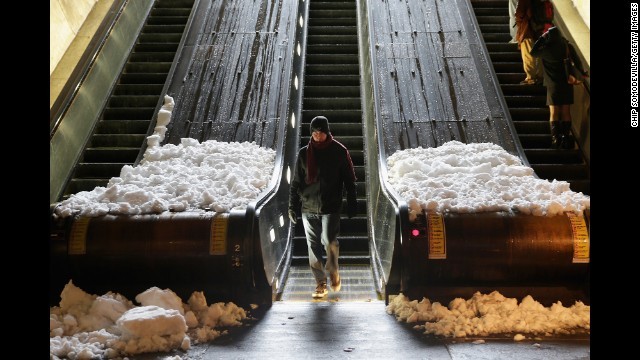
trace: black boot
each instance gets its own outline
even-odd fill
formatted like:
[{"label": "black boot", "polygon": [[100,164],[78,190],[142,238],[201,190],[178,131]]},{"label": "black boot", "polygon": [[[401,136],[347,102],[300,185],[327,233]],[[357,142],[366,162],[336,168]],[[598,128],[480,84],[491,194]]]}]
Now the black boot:
[{"label": "black boot", "polygon": [[571,122],[569,121],[562,121],[560,124],[562,138],[561,139],[560,148],[565,150],[572,149],[573,149],[574,145],[574,139],[571,133]]},{"label": "black boot", "polygon": [[551,144],[551,149],[559,149],[561,144],[562,138],[561,122],[559,121],[550,121]]}]

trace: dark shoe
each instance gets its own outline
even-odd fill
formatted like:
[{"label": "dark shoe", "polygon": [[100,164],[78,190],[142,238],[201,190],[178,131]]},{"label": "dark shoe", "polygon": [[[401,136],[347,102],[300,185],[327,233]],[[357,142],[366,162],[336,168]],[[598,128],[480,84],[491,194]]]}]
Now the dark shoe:
[{"label": "dark shoe", "polygon": [[561,127],[561,131],[562,137],[560,145],[560,148],[566,150],[573,149],[574,147],[574,139],[572,134],[571,133],[571,122],[567,121],[562,121],[560,125]]},{"label": "dark shoe", "polygon": [[534,84],[537,85],[543,85],[543,79],[536,79],[535,81],[534,79]]},{"label": "dark shoe", "polygon": [[336,292],[340,291],[341,287],[341,281],[339,273],[337,271],[334,273],[330,274],[331,285],[331,289],[335,292]]},{"label": "dark shoe", "polygon": [[522,81],[519,83],[522,85],[532,85],[536,84],[535,80],[531,79],[526,79]]},{"label": "dark shoe", "polygon": [[562,137],[562,133],[560,121],[552,121],[550,122],[551,144],[551,148],[554,149],[559,149],[561,145]]},{"label": "dark shoe", "polygon": [[314,293],[312,293],[312,297],[315,298],[320,298],[325,297],[328,293],[327,287],[326,283],[321,283],[319,284],[318,284]]}]

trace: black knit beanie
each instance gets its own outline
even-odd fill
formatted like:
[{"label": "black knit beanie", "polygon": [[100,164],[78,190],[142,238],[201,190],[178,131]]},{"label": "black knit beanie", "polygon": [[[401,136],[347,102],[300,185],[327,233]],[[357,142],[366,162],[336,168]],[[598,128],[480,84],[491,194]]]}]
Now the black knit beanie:
[{"label": "black knit beanie", "polygon": [[310,133],[312,133],[317,130],[320,131],[325,132],[323,133],[328,134],[330,133],[328,120],[326,117],[322,116],[317,116],[312,119],[312,120],[310,124]]}]

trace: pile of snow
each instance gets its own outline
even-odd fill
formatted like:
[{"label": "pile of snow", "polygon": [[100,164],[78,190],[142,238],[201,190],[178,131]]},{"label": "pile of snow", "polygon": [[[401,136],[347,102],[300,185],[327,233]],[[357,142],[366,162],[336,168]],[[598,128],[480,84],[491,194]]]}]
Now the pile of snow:
[{"label": "pile of snow", "polygon": [[471,213],[497,211],[513,211],[540,216],[550,216],[570,212],[580,214],[590,207],[590,196],[571,191],[568,182],[535,178],[533,168],[524,166],[519,158],[506,152],[502,147],[491,143],[478,143],[466,144],[456,141],[450,141],[437,148],[415,148],[398,151],[387,158],[388,172],[388,181],[409,206],[411,221],[424,211],[443,213],[447,212],[464,213]]},{"label": "pile of snow", "polygon": [[228,212],[235,209],[243,209],[265,189],[272,176],[275,164],[275,151],[247,142],[222,142],[211,140],[200,143],[197,139],[183,138],[178,145],[169,144],[158,146],[164,137],[174,104],[172,97],[166,96],[165,103],[158,115],[158,123],[153,134],[147,138],[148,146],[144,154],[144,158],[137,167],[126,165],[121,169],[120,176],[111,178],[107,187],[97,187],[91,191],[85,191],[74,194],[56,206],[55,214],[60,217],[76,215],[92,217],[108,214],[124,214],[128,215],[153,214],[168,211],[180,212],[212,210],[218,212]]},{"label": "pile of snow", "polygon": [[438,302],[431,303],[426,297],[419,302],[415,300],[411,301],[402,294],[395,297],[386,308],[387,313],[395,315],[398,321],[405,321],[409,323],[424,323],[424,325],[416,325],[415,329],[424,329],[424,333],[449,337],[488,336],[494,334],[516,333],[514,340],[519,341],[526,338],[522,333],[538,336],[542,335],[549,336],[556,334],[571,334],[579,332],[590,331],[590,307],[578,301],[568,309],[558,302],[547,308],[528,295],[519,304],[515,298],[507,298],[496,291],[486,295],[477,292],[468,300],[457,298],[451,301],[448,307],[442,305]]},{"label": "pile of snow", "polygon": [[[120,294],[109,292],[101,296],[91,295],[77,287],[70,281],[62,291],[60,306],[50,308],[50,358],[55,359],[66,358],[75,359],[112,358],[150,352],[166,352],[176,349],[188,350],[193,343],[207,342],[227,333],[227,330],[219,331],[216,327],[241,326],[241,320],[247,319],[247,312],[233,303],[217,303],[208,305],[202,292],[193,292],[186,304],[171,290],[153,287],[136,296],[135,300],[142,305],[136,306]],[[251,305],[254,310],[258,305]]]}]

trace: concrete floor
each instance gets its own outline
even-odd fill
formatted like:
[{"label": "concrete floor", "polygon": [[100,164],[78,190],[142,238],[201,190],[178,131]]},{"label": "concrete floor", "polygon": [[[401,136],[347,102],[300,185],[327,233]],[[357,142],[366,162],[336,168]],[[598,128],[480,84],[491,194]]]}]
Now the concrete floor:
[{"label": "concrete floor", "polygon": [[257,309],[252,315],[257,319],[248,322],[242,327],[229,329],[229,334],[220,337],[209,343],[192,346],[188,352],[177,351],[167,354],[148,354],[129,358],[145,360],[165,359],[169,356],[178,355],[183,359],[209,360],[214,359],[432,359],[466,360],[471,359],[514,359],[523,360],[544,359],[565,360],[590,359],[590,335],[563,337],[515,342],[512,334],[485,338],[445,339],[425,335],[410,324],[397,322],[394,316],[386,313],[384,302],[379,300],[363,301],[339,301],[329,297],[324,301],[303,302],[281,301],[275,302],[270,309]]}]

